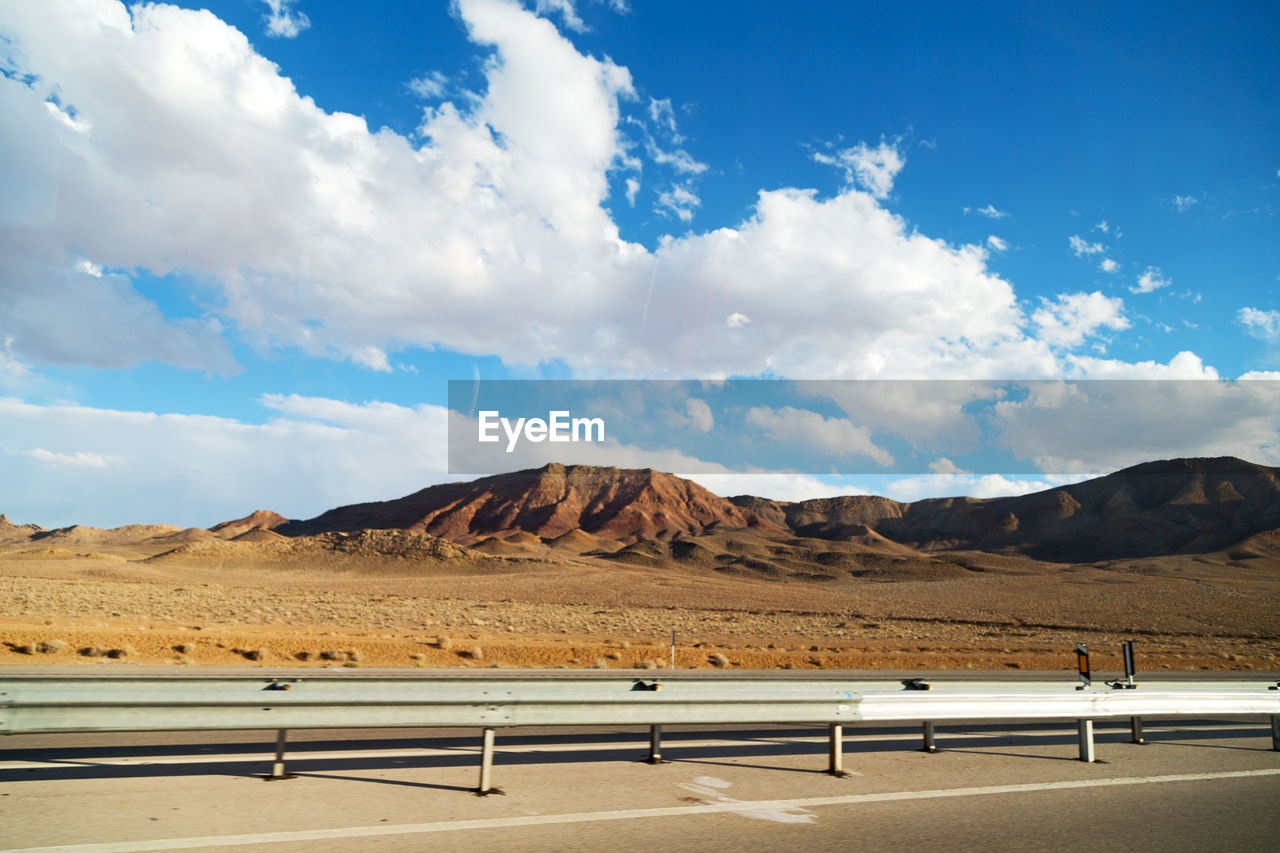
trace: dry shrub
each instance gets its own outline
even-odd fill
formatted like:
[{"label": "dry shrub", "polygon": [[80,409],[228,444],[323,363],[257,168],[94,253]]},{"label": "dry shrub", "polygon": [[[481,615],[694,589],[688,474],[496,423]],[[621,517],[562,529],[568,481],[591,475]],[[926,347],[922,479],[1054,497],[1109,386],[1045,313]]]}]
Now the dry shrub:
[{"label": "dry shrub", "polygon": [[417,662],[422,662],[426,660],[426,655],[422,653],[415,653],[409,656],[411,659]]},{"label": "dry shrub", "polygon": [[82,648],[77,652],[82,656],[89,657],[102,657],[108,652],[100,646],[95,645]]},{"label": "dry shrub", "polygon": [[247,659],[253,661],[260,661],[266,659],[269,655],[269,651],[264,648],[260,648],[256,649],[243,651],[243,656]]},{"label": "dry shrub", "polygon": [[305,662],[317,658],[319,653],[315,651],[304,650],[296,653],[294,657],[298,660]]},{"label": "dry shrub", "polygon": [[640,668],[648,670],[658,668],[658,662],[651,660],[645,660],[640,663]]},{"label": "dry shrub", "polygon": [[320,652],[320,659],[328,661],[345,661],[347,658],[347,653],[343,650],[325,650]]},{"label": "dry shrub", "polygon": [[482,660],[484,656],[483,648],[477,646],[471,648],[464,653],[465,656],[475,660]]},{"label": "dry shrub", "polygon": [[185,642],[174,646],[174,651],[184,655],[192,654],[196,648],[196,644],[192,642]]},{"label": "dry shrub", "polygon": [[719,667],[724,667],[729,665],[729,660],[724,654],[716,653],[708,657],[709,662],[714,666]]},{"label": "dry shrub", "polygon": [[351,649],[346,652],[348,661],[358,663],[364,660],[364,656],[360,651],[355,649]]},{"label": "dry shrub", "polygon": [[442,650],[450,650],[453,644],[451,638],[447,636],[440,636],[436,642],[437,647]]},{"label": "dry shrub", "polygon": [[136,650],[130,645],[127,644],[119,648],[112,649],[106,652],[106,657],[113,659],[121,659],[136,656]]},{"label": "dry shrub", "polygon": [[36,650],[41,653],[47,654],[51,654],[59,652],[68,646],[66,642],[60,639],[54,639],[48,641],[42,642],[36,645]]},{"label": "dry shrub", "polygon": [[613,661],[620,661],[622,657],[621,653],[614,651],[615,652],[610,652],[605,655],[606,658]]},{"label": "dry shrub", "polygon": [[609,668],[609,661],[605,658],[598,658],[592,664],[593,668],[598,669],[605,669]]}]

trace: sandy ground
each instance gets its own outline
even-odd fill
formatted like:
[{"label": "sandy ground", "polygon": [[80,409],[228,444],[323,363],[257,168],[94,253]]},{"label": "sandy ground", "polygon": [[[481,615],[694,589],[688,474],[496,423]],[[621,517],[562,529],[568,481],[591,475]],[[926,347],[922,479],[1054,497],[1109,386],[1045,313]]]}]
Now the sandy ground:
[{"label": "sandy ground", "polygon": [[1132,638],[1142,670],[1280,670],[1280,580],[1269,566],[1241,569],[1192,560],[1112,566],[1052,566],[1027,560],[1004,571],[922,581],[772,582],[671,569],[629,567],[586,559],[549,561],[489,558],[481,564],[423,563],[381,559],[324,563],[237,565],[202,560],[157,562],[124,547],[83,553],[0,552],[0,665],[43,663],[104,667],[226,665],[629,668],[669,666],[675,631],[675,663],[680,668],[907,669],[1073,669],[1075,643],[1088,643],[1096,670],[1120,670],[1120,644]]}]

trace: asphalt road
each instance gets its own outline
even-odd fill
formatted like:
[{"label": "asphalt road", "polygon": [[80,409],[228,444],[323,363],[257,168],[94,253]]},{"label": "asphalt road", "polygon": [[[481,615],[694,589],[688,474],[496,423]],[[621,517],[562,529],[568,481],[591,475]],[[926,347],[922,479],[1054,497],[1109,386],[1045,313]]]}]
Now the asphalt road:
[{"label": "asphalt road", "polygon": [[804,727],[667,729],[663,752],[669,764],[647,765],[647,729],[499,730],[494,782],[503,794],[476,797],[479,739],[475,731],[350,730],[291,732],[287,768],[296,778],[267,782],[274,732],[17,735],[0,739],[0,849],[90,853],[219,848],[260,851],[581,850],[1048,850],[1273,851],[1280,848],[1280,753],[1272,750],[1268,723],[1256,720],[1147,722],[1148,746],[1129,745],[1127,724],[1097,723],[1097,764],[1076,761],[1075,727],[1064,724],[938,727],[939,753],[923,754],[915,727],[848,727],[845,748],[846,779],[826,775],[826,728]]}]

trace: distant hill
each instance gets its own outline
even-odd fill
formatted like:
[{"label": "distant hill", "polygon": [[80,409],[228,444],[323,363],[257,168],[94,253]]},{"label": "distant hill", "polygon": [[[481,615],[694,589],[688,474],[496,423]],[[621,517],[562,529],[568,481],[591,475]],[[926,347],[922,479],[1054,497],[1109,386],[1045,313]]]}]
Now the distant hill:
[{"label": "distant hill", "polygon": [[292,536],[335,531],[387,528],[422,532],[467,544],[524,531],[546,540],[558,539],[575,531],[600,539],[626,543],[701,533],[714,525],[724,528],[772,527],[749,508],[740,507],[693,482],[660,471],[587,466],[566,466],[552,463],[543,468],[493,476],[469,482],[435,485],[400,499],[352,505],[330,510],[315,518],[276,527],[276,532]]},{"label": "distant hill", "polygon": [[719,497],[693,482],[658,471],[552,464],[536,469],[429,487],[404,498],[339,507],[310,520],[273,524],[268,529],[289,536],[369,529],[399,529],[430,534],[465,544],[486,543],[487,550],[529,549],[537,541],[512,539],[517,533],[581,551],[596,545],[606,550],[649,540],[665,541],[709,534],[732,537],[735,530],[853,543],[880,550],[891,545],[927,552],[962,550],[1021,553],[1040,560],[1075,562],[1219,550],[1280,527],[1280,470],[1227,457],[1149,462],[1089,481],[1022,496],[988,499],[961,497],[902,502],[875,496],[850,496],[783,503],[753,496]]},{"label": "distant hill", "polygon": [[1085,561],[1219,550],[1280,526],[1280,469],[1253,464],[1233,457],[1205,459],[1182,459],[1144,463],[1100,478],[1023,496],[990,499],[948,498],[902,503],[878,497],[854,496],[786,503],[745,496],[731,498],[732,502],[802,536],[843,540],[870,530],[896,542],[927,551],[954,550],[1015,551],[1045,561]]}]

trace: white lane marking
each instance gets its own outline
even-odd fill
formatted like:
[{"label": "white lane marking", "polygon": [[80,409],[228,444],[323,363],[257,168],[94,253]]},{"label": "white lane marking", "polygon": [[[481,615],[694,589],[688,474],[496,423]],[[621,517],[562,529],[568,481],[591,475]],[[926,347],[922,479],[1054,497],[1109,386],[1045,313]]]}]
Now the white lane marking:
[{"label": "white lane marking", "polygon": [[[274,753],[234,753],[169,756],[133,756],[98,758],[69,757],[65,759],[37,761],[18,760],[0,761],[0,770],[125,766],[274,762]],[[287,761],[333,760],[338,759],[438,757],[481,753],[479,747],[460,746],[447,748],[416,748],[397,750],[341,750],[310,752],[301,749],[285,753]],[[684,740],[671,739],[664,742],[664,749],[673,753],[682,748],[740,747],[827,743],[828,735],[767,738]],[[503,747],[499,739],[496,755],[572,752],[647,750],[649,741],[619,742],[602,742],[586,744],[553,744]],[[1046,737],[1056,735],[1076,735],[1076,729],[1071,729],[1024,732],[1001,730],[959,732],[942,730],[938,736],[949,742],[1004,736]],[[1219,732],[1237,730],[1253,731],[1260,727],[1243,724],[1193,728],[1183,727],[1145,727],[1148,738],[1162,731],[1177,732]],[[922,735],[913,734],[845,735],[843,743],[895,741],[919,741]]]},{"label": "white lane marking", "polygon": [[733,785],[729,782],[715,777],[701,776],[688,783],[680,783],[678,787],[701,796],[703,804],[714,803],[742,805],[741,809],[734,808],[735,813],[745,817],[781,823],[814,823],[817,816],[808,810],[796,808],[778,808],[766,802],[763,808],[751,808],[762,804],[743,801],[727,796],[722,792]]},{"label": "white lane marking", "polygon": [[1280,775],[1280,768],[1266,769],[1039,783],[917,791],[906,791],[800,799],[751,801],[589,813],[546,815],[398,825],[383,825],[138,841],[79,844],[0,850],[0,853],[142,853],[157,851],[340,839],[533,826],[757,811],[763,809],[804,809],[825,806],[1106,787],[1273,776]]}]

